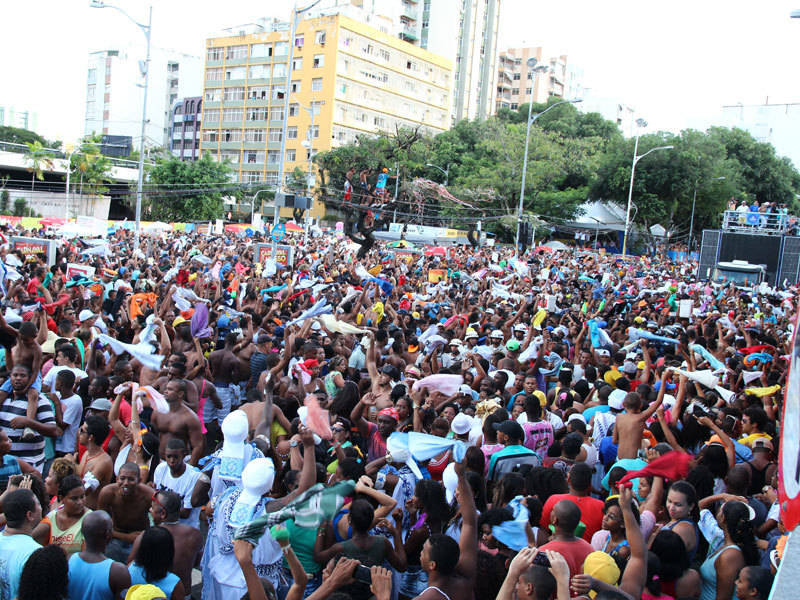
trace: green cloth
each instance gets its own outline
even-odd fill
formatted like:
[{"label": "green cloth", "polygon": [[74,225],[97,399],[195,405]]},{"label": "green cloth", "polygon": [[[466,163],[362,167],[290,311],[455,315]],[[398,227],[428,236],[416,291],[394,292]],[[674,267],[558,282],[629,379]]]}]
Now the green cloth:
[{"label": "green cloth", "polygon": [[[297,526],[294,521],[290,519],[284,523],[290,535],[290,543],[302,566],[305,572],[313,576],[321,570],[322,566],[313,560],[313,551],[318,531],[318,527],[310,528]],[[284,556],[283,561],[283,565],[286,569],[290,568]]]},{"label": "green cloth", "polygon": [[322,484],[316,484],[301,494],[293,501],[278,511],[267,513],[255,519],[248,524],[238,528],[235,533],[234,539],[245,539],[255,546],[269,527],[293,518],[296,525],[308,528],[317,528],[323,522],[332,519],[344,504],[346,497],[353,494],[356,484],[350,480],[341,482],[327,488]]}]

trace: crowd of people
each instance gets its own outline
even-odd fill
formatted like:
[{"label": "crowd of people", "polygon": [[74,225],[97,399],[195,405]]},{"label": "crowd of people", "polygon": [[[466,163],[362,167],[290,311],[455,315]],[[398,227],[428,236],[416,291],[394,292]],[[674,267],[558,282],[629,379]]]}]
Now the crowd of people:
[{"label": "crowd of people", "polygon": [[581,251],[515,254],[511,248],[463,247],[445,257],[402,254],[376,243],[368,249],[331,233],[295,245],[293,265],[278,264],[260,237],[175,232],[142,236],[137,248],[131,233],[121,229],[101,244],[79,239],[60,241],[53,265],[43,255],[25,256],[7,244],[0,249],[3,307],[0,316],[0,507],[0,600],[201,598],[209,600],[270,599],[566,600],[570,598],[625,599],[767,600],[787,540],[777,498],[777,456],[796,305],[795,290],[710,285],[696,279],[692,264]]}]

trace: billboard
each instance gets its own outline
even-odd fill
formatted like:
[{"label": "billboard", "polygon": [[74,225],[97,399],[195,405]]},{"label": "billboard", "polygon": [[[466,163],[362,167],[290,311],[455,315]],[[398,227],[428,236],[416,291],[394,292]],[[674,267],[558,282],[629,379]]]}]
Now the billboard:
[{"label": "billboard", "polygon": [[47,239],[23,237],[11,237],[12,249],[18,251],[24,256],[26,261],[33,261],[37,260],[39,254],[45,254],[47,265],[51,266],[55,263],[56,255],[56,241]]}]

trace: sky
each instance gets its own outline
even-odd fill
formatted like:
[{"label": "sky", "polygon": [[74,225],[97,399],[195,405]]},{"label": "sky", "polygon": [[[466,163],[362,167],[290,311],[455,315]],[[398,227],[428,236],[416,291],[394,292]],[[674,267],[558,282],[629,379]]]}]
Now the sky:
[{"label": "sky", "polygon": [[[627,0],[562,0],[549,2],[530,0],[501,0],[500,48],[543,45],[549,54],[568,54],[568,61],[584,69],[584,83],[592,95],[616,99],[630,105],[649,122],[649,130],[677,131],[689,127],[702,129],[721,121],[720,110],[723,105],[800,102],[800,79],[796,65],[800,54],[800,19],[789,19],[790,10],[800,8],[800,0],[768,0],[760,2],[737,0],[674,0],[670,3]],[[88,51],[121,45],[143,46],[143,34],[117,10],[89,8],[89,0],[2,0],[3,24],[0,28],[0,54],[4,75],[0,91],[0,105],[39,112],[39,132],[50,139],[75,140],[81,135]],[[205,39],[222,28],[252,21],[261,16],[288,18],[292,0],[153,0],[153,45],[202,56]],[[140,0],[116,0],[116,4],[141,21],[146,21],[148,2]]]}]

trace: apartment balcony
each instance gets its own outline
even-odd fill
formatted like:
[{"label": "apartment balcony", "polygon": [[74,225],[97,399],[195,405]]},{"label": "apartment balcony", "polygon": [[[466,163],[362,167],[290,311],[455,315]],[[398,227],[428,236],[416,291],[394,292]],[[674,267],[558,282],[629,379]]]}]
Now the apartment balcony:
[{"label": "apartment balcony", "polygon": [[401,38],[407,41],[418,41],[419,37],[417,32],[415,28],[409,27],[405,27],[400,31]]},{"label": "apartment balcony", "polygon": [[189,121],[194,121],[196,115],[194,114],[184,114],[183,116],[183,120],[184,122]]},{"label": "apartment balcony", "polygon": [[407,2],[403,2],[402,7],[400,13],[401,18],[416,21],[418,18],[419,7],[414,4]]}]

